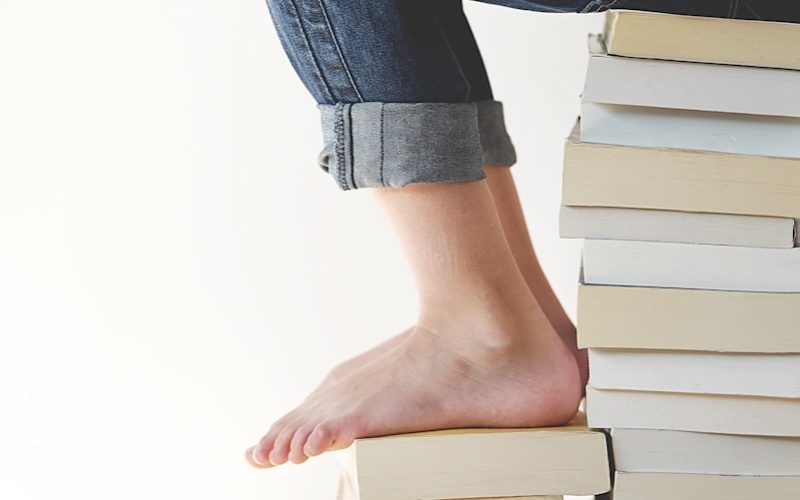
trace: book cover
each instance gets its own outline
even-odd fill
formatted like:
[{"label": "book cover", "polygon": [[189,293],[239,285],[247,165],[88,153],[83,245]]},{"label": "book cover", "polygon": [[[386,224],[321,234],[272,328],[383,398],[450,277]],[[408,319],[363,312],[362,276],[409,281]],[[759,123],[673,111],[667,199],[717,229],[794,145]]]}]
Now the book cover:
[{"label": "book cover", "polygon": [[777,249],[653,242],[598,240],[586,240],[583,250],[584,283],[589,284],[652,287],[663,287],[762,292],[800,293],[800,248]]},{"label": "book cover", "polygon": [[577,129],[566,143],[564,164],[562,202],[567,206],[632,208],[765,216],[800,219],[800,160],[699,151],[593,144],[579,142]]},{"label": "book cover", "polygon": [[670,109],[584,102],[581,108],[581,142],[629,146],[699,150],[738,154],[775,157],[800,158],[800,118],[794,118]]},{"label": "book cover", "polygon": [[606,44],[610,54],[630,57],[791,69],[800,71],[800,24],[689,16],[637,11],[611,10],[607,16]]},{"label": "book cover", "polygon": [[592,55],[589,60],[588,71],[583,94],[583,102],[716,112],[789,117],[800,117],[800,71],[659,60],[641,59],[603,55]]},{"label": "book cover", "polygon": [[586,400],[589,425],[598,428],[619,428],[673,430],[726,434],[791,437],[800,437],[800,399],[657,392],[605,390],[588,386]]},{"label": "book cover", "polygon": [[579,420],[572,426],[557,428],[529,429],[467,429],[428,432],[357,440],[349,450],[348,479],[359,500],[394,500],[452,498],[464,498],[599,494],[610,490],[609,466],[605,433],[590,430]]},{"label": "book cover", "polygon": [[580,285],[578,295],[578,342],[581,347],[596,348],[679,350],[756,353],[800,353],[800,335],[798,331],[797,317],[800,310],[800,294],[741,292],[588,285]]},{"label": "book cover", "polygon": [[795,246],[795,223],[793,219],[655,210],[631,209],[607,207],[574,207],[562,206],[559,219],[560,237],[567,238],[666,242],[772,248],[791,248]]},{"label": "book cover", "polygon": [[611,433],[616,470],[624,472],[700,474],[712,474],[746,476],[800,476],[800,438],[789,438],[735,435],[662,430],[632,429],[614,429]]},{"label": "book cover", "polygon": [[615,475],[615,489],[614,500],[757,500],[797,500],[800,489],[800,477],[733,476],[713,475],[623,473],[618,471]]},{"label": "book cover", "polygon": [[721,353],[697,351],[676,351],[621,349],[589,349],[590,385],[601,389],[650,391],[794,398],[800,398],[800,354],[773,354]]}]

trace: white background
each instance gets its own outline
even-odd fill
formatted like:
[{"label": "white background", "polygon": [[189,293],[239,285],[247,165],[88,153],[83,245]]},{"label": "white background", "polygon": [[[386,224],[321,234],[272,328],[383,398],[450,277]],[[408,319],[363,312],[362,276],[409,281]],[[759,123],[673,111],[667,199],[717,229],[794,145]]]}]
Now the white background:
[{"label": "white background", "polygon": [[[301,400],[334,363],[412,324],[416,303],[410,275],[369,191],[343,193],[314,163],[321,144],[316,109],[281,50],[263,2],[256,0],[0,0],[0,499],[238,499],[317,500],[333,498],[338,466],[330,457],[268,471],[250,470],[241,455],[279,416]],[[468,8],[499,98],[505,101],[510,128],[521,162],[514,168],[541,260],[569,310],[574,311],[579,244],[557,239],[561,146],[576,116],[586,61],[586,32],[601,28],[598,16],[544,15],[469,3]]]}]

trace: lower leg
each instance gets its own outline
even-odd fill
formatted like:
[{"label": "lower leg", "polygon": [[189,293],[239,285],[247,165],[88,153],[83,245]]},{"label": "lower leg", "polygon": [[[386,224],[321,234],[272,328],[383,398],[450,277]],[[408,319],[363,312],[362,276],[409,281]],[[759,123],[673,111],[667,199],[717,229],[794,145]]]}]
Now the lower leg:
[{"label": "lower leg", "polygon": [[[498,214],[504,236],[508,244],[514,259],[528,287],[536,298],[552,326],[575,355],[581,374],[582,383],[585,384],[588,378],[588,365],[586,351],[577,349],[575,326],[569,318],[551,287],[538,261],[529,233],[512,174],[509,167],[499,166],[487,166],[485,170],[494,205]],[[375,347],[335,367],[321,384],[321,388],[335,382],[379,356],[396,347],[413,331],[412,327]]]},{"label": "lower leg", "polygon": [[454,427],[503,427],[556,425],[569,419],[575,412],[582,388],[573,354],[566,348],[526,284],[507,242],[486,181],[467,183],[416,185],[400,190],[377,190],[376,196],[392,222],[409,259],[419,291],[420,315],[417,326],[399,345],[308,398],[300,407],[280,420],[250,453],[257,465],[277,465],[290,460],[298,462],[327,450],[348,446],[355,438]]},{"label": "lower leg", "polygon": [[498,166],[487,166],[485,170],[488,182],[504,233],[518,266],[529,287],[536,297],[544,312],[555,329],[575,355],[581,372],[581,379],[585,385],[588,378],[588,364],[586,351],[577,349],[576,328],[560,303],[542,269],[537,258],[510,168]]}]

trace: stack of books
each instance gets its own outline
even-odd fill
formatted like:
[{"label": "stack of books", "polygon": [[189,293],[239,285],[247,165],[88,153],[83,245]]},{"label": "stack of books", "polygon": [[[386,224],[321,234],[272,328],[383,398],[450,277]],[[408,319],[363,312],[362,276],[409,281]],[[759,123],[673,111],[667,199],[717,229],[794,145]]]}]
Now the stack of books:
[{"label": "stack of books", "polygon": [[800,248],[796,248],[796,219],[800,218],[800,25],[619,11],[609,13],[606,35],[593,42],[579,126],[566,144],[561,232],[564,237],[585,239],[578,309],[579,344],[589,349],[591,374],[586,396],[589,426],[610,429],[616,470],[615,500],[800,499]]},{"label": "stack of books", "polygon": [[337,500],[408,500],[459,499],[560,500],[563,495],[592,495],[606,493],[611,489],[606,434],[587,428],[584,414],[579,414],[568,427],[533,429],[459,429],[360,439],[340,456],[344,468]]}]

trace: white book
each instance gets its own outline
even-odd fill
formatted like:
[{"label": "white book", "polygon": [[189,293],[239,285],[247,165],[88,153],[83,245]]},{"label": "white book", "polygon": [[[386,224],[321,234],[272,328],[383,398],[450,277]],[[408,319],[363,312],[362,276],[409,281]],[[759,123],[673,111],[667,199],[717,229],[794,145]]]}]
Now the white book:
[{"label": "white book", "polygon": [[780,249],[646,242],[601,240],[586,240],[583,251],[583,262],[584,278],[586,284],[738,291],[795,293],[800,292],[800,248]]},{"label": "white book", "polygon": [[743,476],[672,474],[653,474],[616,472],[615,477],[614,500],[797,500],[800,496],[800,477],[792,476],[785,477],[765,476]]},{"label": "white book", "polygon": [[602,55],[593,55],[590,59],[583,97],[584,102],[717,112],[790,117],[800,117],[800,72],[788,70],[628,58]]},{"label": "white book", "polygon": [[629,240],[776,248],[792,248],[795,244],[795,223],[793,219],[655,210],[633,209],[606,207],[574,207],[562,206],[560,214],[560,234],[562,238]]},{"label": "white book", "polygon": [[715,433],[795,437],[800,437],[800,399],[754,397],[656,392],[603,390],[588,386],[586,400],[589,425],[596,428],[631,428],[677,430]]},{"label": "white book", "polygon": [[763,476],[800,476],[800,438],[787,438],[732,435],[662,430],[630,429],[613,429],[611,433],[615,468],[621,472],[711,474]]},{"label": "white book", "polygon": [[585,102],[582,106],[581,117],[581,142],[645,147],[701,150],[750,155],[795,158],[800,158],[800,118],[682,110]]},{"label": "white book", "polygon": [[761,354],[688,351],[601,349],[589,348],[590,386],[601,389],[735,395],[793,398],[800,398],[800,354]]}]

